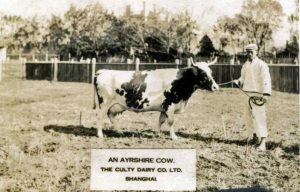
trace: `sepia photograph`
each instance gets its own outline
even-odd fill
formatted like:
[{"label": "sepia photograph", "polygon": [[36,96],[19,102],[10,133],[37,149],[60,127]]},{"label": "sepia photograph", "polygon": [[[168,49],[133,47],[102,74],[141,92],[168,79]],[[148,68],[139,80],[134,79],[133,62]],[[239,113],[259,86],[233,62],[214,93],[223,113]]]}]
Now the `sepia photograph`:
[{"label": "sepia photograph", "polygon": [[299,143],[300,139],[299,118],[299,0],[100,0],[63,0],[59,1],[41,0],[0,0],[0,191],[15,192],[32,192],[47,191],[51,192],[114,191],[188,191],[211,192],[296,192],[300,190]]}]

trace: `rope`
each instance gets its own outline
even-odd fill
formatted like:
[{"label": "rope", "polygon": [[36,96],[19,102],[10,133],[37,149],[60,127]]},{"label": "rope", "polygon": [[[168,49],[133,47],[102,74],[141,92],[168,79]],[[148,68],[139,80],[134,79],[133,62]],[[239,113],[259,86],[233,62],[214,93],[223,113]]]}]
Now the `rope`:
[{"label": "rope", "polygon": [[251,110],[252,110],[252,107],[251,102],[254,104],[258,106],[263,106],[265,103],[262,98],[263,97],[252,96],[250,97],[249,98],[248,103]]},{"label": "rope", "polygon": [[228,82],[217,84],[220,86],[229,84],[233,82],[234,81],[230,81]]},{"label": "rope", "polygon": [[[248,103],[250,108],[252,111],[252,107],[251,103],[252,103],[258,106],[262,106],[266,103],[264,102],[262,97],[255,96],[251,96],[245,92],[239,85],[235,85],[249,98]],[[233,81],[228,81],[230,82],[224,82],[226,83],[217,84],[220,86],[228,84],[233,83]]]}]

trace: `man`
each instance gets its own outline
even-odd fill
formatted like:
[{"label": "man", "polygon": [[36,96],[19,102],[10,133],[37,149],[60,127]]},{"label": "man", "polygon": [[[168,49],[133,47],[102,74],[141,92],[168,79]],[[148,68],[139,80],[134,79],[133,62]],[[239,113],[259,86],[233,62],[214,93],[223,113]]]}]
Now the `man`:
[{"label": "man", "polygon": [[270,76],[269,69],[266,63],[257,57],[257,52],[258,48],[256,44],[250,44],[245,47],[247,54],[247,60],[243,66],[241,72],[241,77],[233,81],[236,85],[241,87],[249,96],[255,99],[249,102],[249,98],[244,102],[247,106],[245,115],[246,117],[246,124],[248,129],[254,130],[253,139],[257,138],[259,140],[257,150],[264,151],[266,150],[266,140],[268,133],[266,119],[265,105],[260,106],[256,105],[262,102],[267,103],[269,95],[271,97],[271,80]]}]

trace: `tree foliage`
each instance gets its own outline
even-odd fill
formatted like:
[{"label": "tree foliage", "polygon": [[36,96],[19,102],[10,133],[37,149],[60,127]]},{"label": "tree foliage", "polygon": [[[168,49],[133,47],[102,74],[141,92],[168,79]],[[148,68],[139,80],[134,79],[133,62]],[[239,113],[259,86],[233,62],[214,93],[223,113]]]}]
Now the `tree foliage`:
[{"label": "tree foliage", "polygon": [[34,17],[26,22],[25,22],[17,29],[13,36],[13,40],[10,45],[10,47],[15,49],[20,50],[27,52],[29,52],[32,50],[37,51],[41,51],[43,48],[45,31],[43,26],[38,22],[36,17]]},{"label": "tree foliage", "polygon": [[[199,44],[197,36],[194,32],[200,30],[197,23],[188,12],[182,12],[172,13],[165,10],[152,10],[147,19],[144,15],[125,15],[117,17],[110,13],[99,3],[94,3],[81,8],[71,5],[63,16],[54,16],[46,23],[42,23],[35,18],[29,19],[22,23],[7,40],[10,50],[24,51],[28,52],[33,51],[41,51],[46,50],[52,53],[59,54],[65,59],[70,56],[80,58],[115,55],[132,56],[130,51],[134,50],[135,55],[145,59],[173,59],[182,55],[188,55],[192,53]],[[221,50],[229,46],[236,49],[240,48],[242,42],[246,43],[255,42],[261,48],[266,42],[271,41],[272,33],[278,29],[282,14],[282,6],[275,0],[246,0],[243,5],[241,13],[232,18],[226,17],[220,18],[214,28],[214,32],[219,38]],[[200,42],[200,54],[207,54],[213,52],[215,49],[209,37],[205,36]]]},{"label": "tree foliage", "polygon": [[204,35],[202,39],[200,40],[199,44],[200,48],[199,55],[202,56],[208,57],[212,56],[212,54],[216,51],[211,40],[208,36],[209,35]]},{"label": "tree foliage", "polygon": [[18,27],[13,36],[10,44],[11,50],[31,52],[29,51],[40,51],[44,50],[61,55],[65,60],[70,56],[78,58],[94,57],[98,56],[119,55],[129,56],[132,49],[135,55],[145,59],[158,59],[160,60],[174,58],[178,56],[178,50],[182,49],[183,53],[189,53],[192,49],[192,43],[197,39],[192,30],[198,29],[197,23],[191,17],[187,12],[173,14],[165,10],[153,10],[147,19],[143,16],[130,16],[126,15],[117,17],[110,13],[98,3],[94,3],[81,8],[72,5],[65,13],[63,17],[54,15],[47,23],[38,22],[35,17],[23,23]]},{"label": "tree foliage", "polygon": [[240,24],[238,19],[236,17],[234,18],[227,17],[223,17],[218,19],[217,23],[214,27],[214,31],[215,35],[219,37],[221,48],[220,46],[220,51],[223,51],[224,48],[228,46],[230,46],[234,48],[236,50],[238,49],[240,42],[242,42],[244,40],[245,36],[242,28]]},{"label": "tree foliage", "polygon": [[220,38],[224,39],[225,38],[229,40],[228,44],[232,44],[235,48],[240,47],[240,42],[249,43],[257,43],[259,51],[266,43],[271,41],[273,32],[279,28],[280,24],[283,14],[283,10],[281,4],[275,0],[260,0],[256,1],[252,0],[246,0],[243,5],[241,13],[237,14],[232,18],[225,17],[224,19],[220,18],[215,26],[215,33],[221,33]]}]

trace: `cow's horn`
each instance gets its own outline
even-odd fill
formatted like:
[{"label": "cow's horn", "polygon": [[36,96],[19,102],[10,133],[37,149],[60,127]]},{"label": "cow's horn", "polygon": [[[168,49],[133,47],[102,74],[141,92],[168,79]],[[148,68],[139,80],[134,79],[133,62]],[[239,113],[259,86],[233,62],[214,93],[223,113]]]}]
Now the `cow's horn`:
[{"label": "cow's horn", "polygon": [[215,57],[214,61],[213,61],[209,63],[208,62],[208,66],[215,64],[217,61],[217,57]]},{"label": "cow's horn", "polygon": [[191,64],[194,65],[195,65],[194,60],[193,62],[193,57],[190,57]]}]

